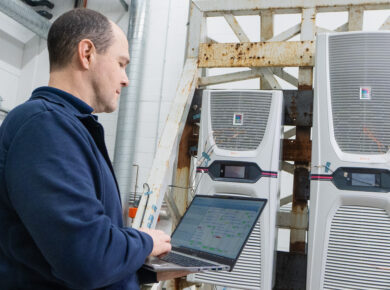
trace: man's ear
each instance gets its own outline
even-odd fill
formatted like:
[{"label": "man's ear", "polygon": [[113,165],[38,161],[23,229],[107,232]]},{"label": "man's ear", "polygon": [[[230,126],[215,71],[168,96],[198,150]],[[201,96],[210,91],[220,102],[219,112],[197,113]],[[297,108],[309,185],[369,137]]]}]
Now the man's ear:
[{"label": "man's ear", "polygon": [[84,39],[79,42],[78,47],[78,59],[80,63],[81,67],[87,70],[89,69],[92,61],[94,60],[96,51],[95,47],[92,41],[88,39]]}]

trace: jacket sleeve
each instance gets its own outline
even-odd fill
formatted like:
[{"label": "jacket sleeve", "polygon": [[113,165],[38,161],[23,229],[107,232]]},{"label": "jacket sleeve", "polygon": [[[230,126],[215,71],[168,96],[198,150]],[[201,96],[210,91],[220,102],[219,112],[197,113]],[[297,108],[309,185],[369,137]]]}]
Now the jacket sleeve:
[{"label": "jacket sleeve", "polygon": [[99,167],[95,156],[91,151],[90,141],[81,128],[71,119],[53,111],[46,111],[33,117],[19,129],[9,148],[5,169],[7,187],[11,203],[42,254],[51,267],[54,275],[69,287],[76,288],[97,288],[112,284],[136,273],[152,250],[153,242],[149,235],[130,228],[120,228],[112,224],[110,219],[104,212],[103,206],[96,196],[99,180]]}]

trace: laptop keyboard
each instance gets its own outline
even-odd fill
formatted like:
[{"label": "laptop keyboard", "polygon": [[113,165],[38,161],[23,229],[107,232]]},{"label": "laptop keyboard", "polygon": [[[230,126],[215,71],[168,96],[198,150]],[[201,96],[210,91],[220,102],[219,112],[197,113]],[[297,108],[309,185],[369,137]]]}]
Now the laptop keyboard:
[{"label": "laptop keyboard", "polygon": [[161,258],[162,260],[182,266],[188,267],[213,266],[217,266],[214,264],[210,263],[196,259],[185,256],[171,252],[169,254]]}]

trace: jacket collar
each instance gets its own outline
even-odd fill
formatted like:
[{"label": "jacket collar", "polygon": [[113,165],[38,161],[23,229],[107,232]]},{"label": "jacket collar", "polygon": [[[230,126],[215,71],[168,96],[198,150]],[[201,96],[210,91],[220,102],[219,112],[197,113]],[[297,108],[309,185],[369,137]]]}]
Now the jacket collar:
[{"label": "jacket collar", "polygon": [[[76,116],[80,118],[83,118],[91,115],[94,109],[83,101],[76,97],[71,94],[59,89],[52,87],[47,86],[43,86],[38,88],[33,91],[30,100],[42,98],[49,102],[57,104],[65,108],[70,111]],[[96,121],[98,116],[92,115]]]}]

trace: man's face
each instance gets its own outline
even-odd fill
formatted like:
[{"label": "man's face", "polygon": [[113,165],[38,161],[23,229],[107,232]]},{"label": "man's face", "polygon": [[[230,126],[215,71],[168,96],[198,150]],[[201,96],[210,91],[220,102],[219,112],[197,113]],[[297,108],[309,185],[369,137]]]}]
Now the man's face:
[{"label": "man's face", "polygon": [[128,42],[123,32],[114,24],[112,24],[114,38],[112,45],[108,48],[104,54],[96,54],[96,61],[92,69],[92,82],[94,97],[92,106],[95,113],[106,112],[112,112],[117,109],[120,92],[122,88],[128,85],[128,78],[125,70],[128,63],[129,63]]}]

